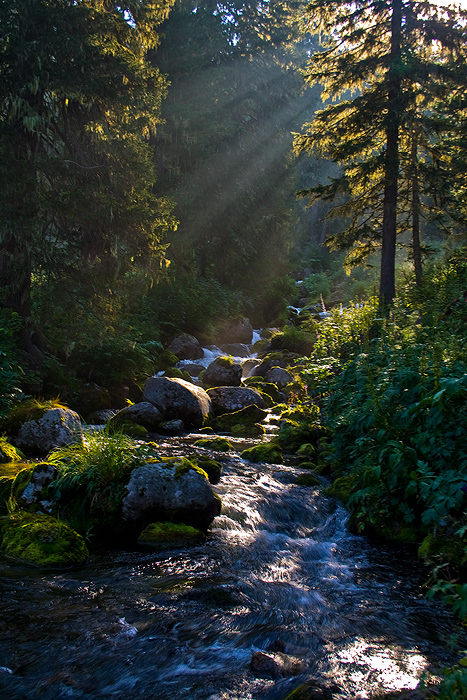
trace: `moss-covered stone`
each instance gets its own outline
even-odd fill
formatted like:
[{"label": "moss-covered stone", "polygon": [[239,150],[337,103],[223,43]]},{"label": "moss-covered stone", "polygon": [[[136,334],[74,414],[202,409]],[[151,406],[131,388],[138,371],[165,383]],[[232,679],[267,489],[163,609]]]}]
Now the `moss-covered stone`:
[{"label": "moss-covered stone", "polygon": [[6,506],[10,498],[11,494],[12,485],[14,481],[14,476],[9,476],[5,475],[0,477],[0,506]]},{"label": "moss-covered stone", "polygon": [[169,378],[176,379],[182,379],[191,383],[192,383],[192,378],[190,374],[186,371],[180,369],[176,367],[172,367],[164,372],[164,376]]},{"label": "moss-covered stone", "polygon": [[317,468],[315,463],[308,461],[304,461],[306,462],[300,462],[300,464],[298,466],[299,468],[304,469],[312,470],[316,472]]},{"label": "moss-covered stone", "polygon": [[190,455],[190,460],[198,465],[198,467],[205,471],[211,484],[217,484],[219,481],[222,474],[223,468],[221,463],[215,460],[203,455]]},{"label": "moss-covered stone", "polygon": [[285,697],[284,700],[333,700],[333,694],[330,689],[313,681],[303,683]]},{"label": "moss-covered stone", "polygon": [[196,441],[194,444],[195,447],[202,447],[213,450],[218,451],[229,451],[233,449],[233,445],[226,438],[219,437],[215,438],[204,438]]},{"label": "moss-covered stone", "polygon": [[140,535],[138,539],[138,543],[145,547],[153,549],[165,549],[175,547],[183,547],[189,545],[195,545],[204,541],[204,534],[199,530],[195,528],[181,523],[161,522],[156,522],[147,526]]},{"label": "moss-covered stone", "polygon": [[137,439],[143,439],[148,436],[148,430],[143,426],[136,423],[130,422],[126,422],[121,425],[120,430],[121,432],[130,437]]},{"label": "moss-covered stone", "polygon": [[211,421],[211,425],[214,430],[220,432],[232,432],[233,426],[241,424],[250,426],[259,423],[267,416],[267,412],[253,404],[252,404],[242,409],[232,412],[222,414]]},{"label": "moss-covered stone", "polygon": [[241,458],[254,462],[264,462],[268,463],[279,464],[283,462],[283,458],[282,453],[278,444],[274,442],[270,442],[266,443],[261,443],[245,450],[241,454]]},{"label": "moss-covered stone", "polygon": [[346,504],[349,500],[356,485],[357,485],[358,479],[354,474],[349,474],[337,478],[330,487],[326,490],[326,494],[337,498]]},{"label": "moss-covered stone", "polygon": [[88,551],[82,537],[68,526],[47,515],[35,515],[27,513],[20,513],[12,515],[1,529],[1,544],[2,552],[7,556],[31,565],[48,568],[67,568],[84,564],[88,555]]},{"label": "moss-covered stone", "polygon": [[315,446],[310,443],[304,443],[296,452],[297,455],[303,458],[305,457],[309,457],[309,458],[314,456],[316,452],[316,450]]},{"label": "moss-covered stone", "polygon": [[281,447],[290,452],[296,452],[305,444],[312,445],[316,450],[320,447],[322,442],[327,436],[330,431],[318,424],[307,421],[298,421],[287,419],[281,421],[278,437]]},{"label": "moss-covered stone", "polygon": [[260,424],[246,425],[242,424],[232,425],[231,431],[232,435],[238,437],[259,437],[265,434],[265,428]]},{"label": "moss-covered stone", "polygon": [[24,454],[20,450],[9,443],[6,437],[0,435],[0,463],[18,462],[24,459]]},{"label": "moss-covered stone", "polygon": [[191,470],[194,470],[208,478],[208,474],[193,460],[186,458],[174,457],[176,458],[167,459],[160,463],[163,468],[175,468],[175,478],[179,478],[187,473]]},{"label": "moss-covered stone", "polygon": [[318,478],[312,474],[302,474],[297,477],[296,482],[297,485],[312,487],[321,484]]},{"label": "moss-covered stone", "polygon": [[62,404],[59,399],[53,399],[47,400],[30,398],[15,406],[12,410],[4,423],[4,427],[8,433],[17,433],[21,425],[29,421],[36,420],[40,420],[48,410],[60,408],[59,409],[68,410],[66,405]]}]

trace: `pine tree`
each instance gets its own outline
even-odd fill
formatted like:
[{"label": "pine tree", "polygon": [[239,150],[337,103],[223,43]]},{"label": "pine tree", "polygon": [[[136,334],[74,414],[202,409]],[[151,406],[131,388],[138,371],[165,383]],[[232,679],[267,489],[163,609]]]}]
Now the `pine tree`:
[{"label": "pine tree", "polygon": [[333,213],[347,218],[347,228],[331,242],[338,246],[351,249],[349,263],[358,264],[377,248],[381,247],[380,299],[384,306],[395,296],[395,255],[397,234],[404,229],[404,200],[400,189],[402,181],[410,179],[413,205],[411,209],[416,240],[419,193],[419,171],[416,166],[418,147],[414,148],[410,140],[415,118],[419,120],[422,114],[418,106],[421,94],[438,94],[449,66],[448,58],[460,50],[465,30],[454,11],[440,9],[430,3],[407,0],[359,0],[352,2],[337,0],[312,0],[307,9],[310,25],[322,31],[327,37],[324,50],[312,57],[306,80],[313,84],[319,82],[324,86],[324,98],[347,98],[335,104],[328,104],[296,139],[296,151],[318,151],[342,166],[342,174],[329,184],[312,188],[308,193],[312,198],[339,199]]},{"label": "pine tree", "polygon": [[152,150],[147,142],[160,120],[160,105],[166,82],[145,58],[148,50],[158,44],[155,28],[167,15],[171,4],[152,1],[118,3],[101,0],[1,0],[0,5],[0,182],[0,281],[3,305],[19,313],[24,318],[23,346],[32,353],[30,294],[31,274],[59,275],[83,273],[88,260],[87,273],[110,282],[118,270],[145,256],[160,259],[164,252],[158,238],[170,222],[166,204],[155,196]]}]

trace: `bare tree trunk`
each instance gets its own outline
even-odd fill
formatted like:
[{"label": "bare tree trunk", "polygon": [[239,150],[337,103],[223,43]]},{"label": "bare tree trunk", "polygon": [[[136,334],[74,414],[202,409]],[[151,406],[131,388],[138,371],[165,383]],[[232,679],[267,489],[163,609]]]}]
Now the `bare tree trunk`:
[{"label": "bare tree trunk", "polygon": [[392,0],[390,64],[389,69],[388,106],[386,128],[386,148],[382,236],[381,272],[380,283],[380,301],[383,306],[390,304],[395,296],[395,259],[397,224],[398,183],[399,167],[399,124],[400,120],[398,100],[400,96],[401,87],[400,68],[401,44],[402,4],[401,0]]}]

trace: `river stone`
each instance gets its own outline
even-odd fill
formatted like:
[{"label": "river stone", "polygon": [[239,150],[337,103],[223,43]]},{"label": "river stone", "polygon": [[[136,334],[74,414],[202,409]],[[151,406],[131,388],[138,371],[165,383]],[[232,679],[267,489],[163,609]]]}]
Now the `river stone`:
[{"label": "river stone", "polygon": [[214,431],[226,432],[230,432],[235,425],[243,425],[249,427],[261,422],[266,418],[267,412],[254,404],[250,404],[250,405],[237,411],[223,414],[212,420],[210,424]]},{"label": "river stone", "polygon": [[109,428],[118,428],[125,423],[130,422],[141,425],[150,431],[155,431],[163,419],[162,414],[157,407],[148,401],[143,401],[121,409],[109,422]]},{"label": "river stone", "polygon": [[182,379],[152,376],[148,379],[145,385],[143,393],[143,400],[149,402],[158,408],[166,420],[178,419],[182,420],[187,428],[198,428],[202,426],[205,420],[210,413],[212,407],[211,400],[204,389]]},{"label": "river stone", "polygon": [[213,492],[205,473],[189,464],[185,459],[176,462],[148,463],[134,469],[131,474],[130,480],[126,486],[127,492],[122,504],[122,516],[124,521],[132,526],[137,526],[141,529],[153,522],[162,521],[181,522],[206,532],[214,517],[220,513],[219,499]]},{"label": "river stone", "polygon": [[245,358],[249,358],[251,354],[249,347],[245,344],[241,343],[229,343],[221,346],[221,350],[228,355],[235,357]]},{"label": "river stone", "polygon": [[183,421],[179,419],[174,419],[169,421],[163,421],[158,427],[157,432],[163,435],[170,436],[178,436],[183,435],[186,431]]},{"label": "river stone", "polygon": [[265,378],[266,382],[269,382],[274,384],[280,389],[293,382],[294,380],[293,376],[285,369],[280,367],[273,367],[266,373]]},{"label": "river stone", "polygon": [[253,334],[253,328],[248,318],[244,317],[240,317],[225,324],[222,328],[219,334],[219,341],[223,344],[240,343],[248,345],[252,342]]},{"label": "river stone", "polygon": [[260,408],[265,408],[265,401],[259,392],[254,389],[246,387],[216,387],[207,391],[214,411],[217,415],[237,411],[245,408],[250,405],[254,405]]},{"label": "river stone", "polygon": [[172,340],[169,346],[169,351],[173,353],[181,360],[194,360],[204,358],[204,351],[196,337],[188,334],[181,334]]},{"label": "river stone", "polygon": [[263,652],[259,651],[253,653],[251,661],[251,670],[260,675],[265,675],[274,678],[288,676],[298,675],[304,672],[307,668],[306,662],[302,660],[280,652]]},{"label": "river stone", "polygon": [[201,378],[204,384],[212,387],[221,386],[240,386],[242,375],[242,369],[241,365],[234,362],[228,358],[224,357],[217,357],[207,368]]},{"label": "river stone", "polygon": [[83,442],[83,434],[81,421],[77,413],[69,409],[61,408],[53,408],[46,411],[40,419],[31,420],[26,422],[21,426],[16,439],[16,445],[27,452],[45,454],[54,448],[64,446],[76,442]]},{"label": "river stone", "polygon": [[242,377],[243,379],[249,376],[251,372],[254,368],[260,364],[260,360],[259,360],[255,358],[249,358],[242,363]]}]

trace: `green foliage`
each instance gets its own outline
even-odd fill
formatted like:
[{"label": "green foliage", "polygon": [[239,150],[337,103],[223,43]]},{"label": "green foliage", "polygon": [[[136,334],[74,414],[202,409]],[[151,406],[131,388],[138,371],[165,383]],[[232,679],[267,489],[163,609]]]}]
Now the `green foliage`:
[{"label": "green foliage", "polygon": [[11,462],[19,462],[25,458],[24,454],[17,448],[10,444],[7,437],[1,434],[0,439],[0,463]]},{"label": "green foliage", "polygon": [[18,342],[16,336],[21,327],[21,321],[18,315],[7,309],[0,309],[0,384],[1,388],[0,397],[0,422],[6,417],[16,402],[23,397],[20,387],[23,373],[18,361]]},{"label": "green foliage", "polygon": [[301,355],[311,354],[316,338],[315,334],[307,330],[293,326],[285,326],[282,330],[274,334],[270,341],[271,351],[276,352],[280,350],[284,350]]}]

